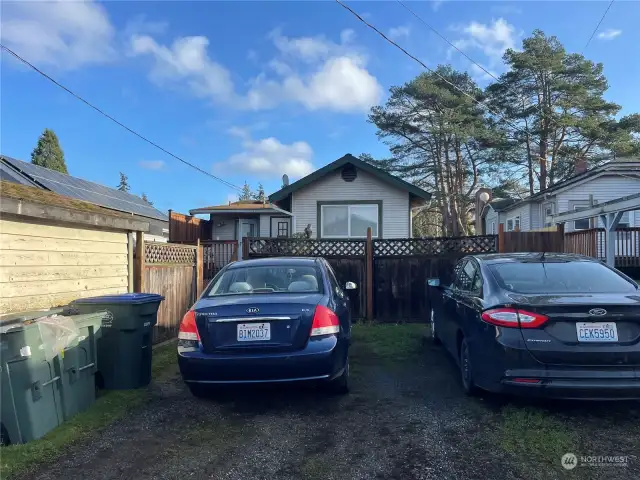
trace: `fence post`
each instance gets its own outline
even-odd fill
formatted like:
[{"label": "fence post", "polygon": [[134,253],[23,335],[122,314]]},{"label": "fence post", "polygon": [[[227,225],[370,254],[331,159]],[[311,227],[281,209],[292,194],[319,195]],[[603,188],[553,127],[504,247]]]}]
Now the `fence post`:
[{"label": "fence post", "polygon": [[505,253],[505,238],[504,225],[505,224],[501,223],[498,226],[498,252],[501,253]]},{"label": "fence post", "polygon": [[563,223],[559,223],[556,230],[559,240],[561,247],[561,252],[565,252],[566,249],[565,244],[565,224]]},{"label": "fence post", "polygon": [[203,247],[200,243],[200,239],[198,238],[196,248],[196,299],[199,297],[203,289],[204,277],[203,252]]},{"label": "fence post", "polygon": [[135,270],[135,277],[134,286],[135,292],[139,293],[144,291],[144,281],[145,259],[145,252],[144,235],[142,231],[136,231],[136,247]]},{"label": "fence post", "polygon": [[243,237],[242,240],[242,257],[243,261],[248,259],[249,251],[249,237]]},{"label": "fence post", "polygon": [[367,320],[371,322],[374,318],[373,305],[373,272],[374,264],[373,255],[372,232],[371,226],[367,228],[367,237],[365,247],[365,262],[366,284],[366,312]]},{"label": "fence post", "polygon": [[169,242],[172,242],[173,239],[171,234],[172,232],[172,216],[173,212],[172,209],[169,209],[168,212],[168,219],[169,217],[168,226],[168,230]]}]

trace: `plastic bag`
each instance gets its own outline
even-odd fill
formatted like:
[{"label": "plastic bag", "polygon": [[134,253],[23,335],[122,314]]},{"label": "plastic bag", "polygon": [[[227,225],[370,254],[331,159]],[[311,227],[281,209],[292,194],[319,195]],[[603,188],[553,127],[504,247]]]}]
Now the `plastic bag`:
[{"label": "plastic bag", "polygon": [[48,361],[52,361],[54,357],[64,351],[64,349],[72,345],[79,335],[79,330],[76,324],[72,318],[60,315],[52,315],[36,320],[43,343],[42,347],[44,351],[45,357]]}]

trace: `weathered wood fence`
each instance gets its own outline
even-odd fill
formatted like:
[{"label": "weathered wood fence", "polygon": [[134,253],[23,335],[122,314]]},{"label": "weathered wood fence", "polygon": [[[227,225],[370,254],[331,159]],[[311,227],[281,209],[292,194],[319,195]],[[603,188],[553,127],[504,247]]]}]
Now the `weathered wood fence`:
[{"label": "weathered wood fence", "polygon": [[134,287],[136,292],[155,293],[165,296],[165,300],[161,303],[158,313],[158,321],[154,331],[153,343],[158,343],[170,338],[176,337],[182,317],[195,301],[203,289],[204,284],[202,247],[198,245],[194,246],[168,243],[159,243],[141,242],[136,245],[135,269],[134,274]]},{"label": "weathered wood fence", "polygon": [[180,243],[189,243],[194,244],[199,240],[210,239],[212,234],[212,224],[210,221],[179,213],[169,210],[169,242]]}]

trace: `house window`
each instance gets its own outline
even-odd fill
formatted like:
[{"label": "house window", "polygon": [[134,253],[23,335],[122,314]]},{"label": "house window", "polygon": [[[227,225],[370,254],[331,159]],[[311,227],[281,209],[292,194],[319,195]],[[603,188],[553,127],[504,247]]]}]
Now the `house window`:
[{"label": "house window", "polygon": [[508,218],[507,221],[507,231],[513,231],[520,230],[520,216],[515,216],[517,217]]},{"label": "house window", "polygon": [[372,231],[372,235],[375,239],[379,234],[379,205],[375,204],[358,204],[354,205],[321,205],[320,211],[321,221],[321,237],[326,238],[362,238],[366,237],[368,228],[371,227]]},{"label": "house window", "polygon": [[[574,223],[574,230],[585,230],[590,228],[590,218],[585,218],[583,219],[575,220]],[[583,210],[590,208],[587,206],[574,206],[574,211],[578,211]]]},{"label": "house window", "polygon": [[277,236],[280,237],[288,237],[289,235],[289,224],[286,220],[281,222],[277,222]]}]

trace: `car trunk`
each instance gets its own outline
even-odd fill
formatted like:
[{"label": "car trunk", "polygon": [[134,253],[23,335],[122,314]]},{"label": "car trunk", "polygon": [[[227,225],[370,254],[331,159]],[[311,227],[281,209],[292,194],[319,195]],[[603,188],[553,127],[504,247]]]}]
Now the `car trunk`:
[{"label": "car trunk", "polygon": [[[545,364],[595,366],[640,366],[640,296],[632,294],[627,295],[609,294],[518,295],[511,294],[519,309],[545,315],[550,319],[540,328],[521,329],[526,346],[535,359]],[[618,341],[602,341],[596,338],[594,342],[578,341],[578,323],[585,323],[588,328],[596,323],[615,324]]]},{"label": "car trunk", "polygon": [[298,350],[304,348],[309,338],[316,306],[323,298],[322,294],[289,293],[263,294],[233,295],[215,298],[215,306],[209,306],[206,299],[200,301],[196,313],[196,323],[204,351],[210,353],[248,351],[253,352]]}]

